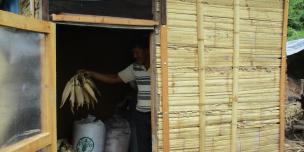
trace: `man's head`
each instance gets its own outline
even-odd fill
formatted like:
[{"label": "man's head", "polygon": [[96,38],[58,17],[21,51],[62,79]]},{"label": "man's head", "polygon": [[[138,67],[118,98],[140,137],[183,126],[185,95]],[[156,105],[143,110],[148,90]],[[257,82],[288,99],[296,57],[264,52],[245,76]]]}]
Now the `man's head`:
[{"label": "man's head", "polygon": [[149,54],[148,49],[144,47],[139,45],[135,45],[132,50],[133,54],[134,59],[135,57],[136,62],[143,65],[147,63],[148,61],[149,63]]}]

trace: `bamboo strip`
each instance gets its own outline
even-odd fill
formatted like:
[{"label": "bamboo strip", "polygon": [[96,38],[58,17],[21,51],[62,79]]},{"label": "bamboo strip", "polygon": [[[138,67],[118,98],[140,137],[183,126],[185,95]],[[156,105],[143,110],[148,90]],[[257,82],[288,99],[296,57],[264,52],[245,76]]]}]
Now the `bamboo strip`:
[{"label": "bamboo strip", "polygon": [[199,122],[200,126],[199,133],[199,138],[200,152],[204,152],[205,150],[205,136],[206,128],[205,130],[206,124],[205,119],[205,105],[204,107],[205,99],[205,63],[204,56],[205,58],[204,49],[204,26],[203,21],[202,21],[204,16],[203,11],[204,8],[203,7],[202,0],[197,0],[196,4],[197,22],[197,34],[198,54],[199,67],[198,69],[199,77],[198,83],[199,81],[199,95],[200,93],[199,100],[199,105],[200,103],[199,110],[200,108],[199,115]]},{"label": "bamboo strip", "polygon": [[[173,98],[169,96],[174,102],[170,102],[171,111],[173,112],[180,111],[197,111],[199,110],[198,105],[199,107],[199,102],[197,97],[187,98],[180,99],[175,101],[174,99],[179,99],[177,98]],[[249,110],[262,109],[266,109],[272,107],[279,107],[279,103],[277,102],[280,100],[263,100],[262,98],[263,102],[251,103],[251,102],[239,103],[239,109],[242,110]],[[227,99],[227,103],[223,104],[205,104],[206,110],[206,112],[209,112],[215,110],[230,110],[230,106],[229,108],[228,103],[229,102]],[[264,103],[269,103],[269,105]]]},{"label": "bamboo strip", "polygon": [[[242,31],[249,32],[249,31],[256,32],[263,32],[267,33],[271,32],[278,33],[282,33],[282,26],[281,22],[262,21],[260,20],[252,20],[240,19],[240,29],[242,29]],[[233,19],[231,18],[224,18],[209,16],[205,16],[204,19],[204,23],[205,21],[206,28],[210,28],[214,26],[215,25],[226,25],[224,26],[220,26],[219,30],[226,30],[233,31]],[[174,19],[170,19],[168,22],[168,26],[171,28],[181,27],[182,28],[188,28],[188,29],[192,28],[196,28],[197,24],[196,26],[195,20],[184,20]],[[262,29],[270,29],[270,31],[267,31]],[[197,29],[193,29],[191,30],[195,30]]]},{"label": "bamboo strip", "polygon": [[[268,124],[270,125],[258,126],[253,126],[245,128],[239,129],[242,130],[239,134],[240,135],[246,137],[246,134],[255,134],[258,132],[262,135],[260,136],[264,136],[272,134],[279,134],[279,125],[277,124]],[[208,132],[206,132],[206,137],[210,138],[212,137],[223,136],[227,136],[228,139],[231,135],[231,128],[228,126],[232,125],[228,123],[227,124],[223,123],[218,125],[207,126],[206,129],[208,129]],[[198,126],[196,127],[188,127],[180,128],[171,128],[172,133],[171,131],[172,136],[176,136],[178,135],[179,138],[183,138],[185,136],[183,135],[188,135],[193,133],[193,135],[198,134],[199,127]],[[158,137],[162,137],[162,129],[158,130]],[[177,135],[173,135],[176,134],[178,134]],[[176,138],[171,138],[174,139]]]},{"label": "bamboo strip", "polygon": [[[276,128],[267,127],[267,130],[262,128],[257,128],[245,129],[244,128],[245,132],[240,131],[239,133],[239,137],[241,138],[252,137],[256,137],[258,133],[259,135],[259,137],[263,137],[271,135],[279,135],[279,130],[277,125]],[[189,136],[190,135],[192,136],[188,138],[199,138],[199,129],[198,127],[195,127],[191,128],[183,128],[171,129],[170,135],[171,139],[183,139]],[[219,140],[221,139],[230,140],[231,132],[229,126],[229,124],[225,125],[219,125],[217,130],[211,130],[206,134],[206,138],[213,138]],[[157,137],[162,138],[162,134],[160,132]],[[242,130],[244,129],[239,129]]]},{"label": "bamboo strip", "polygon": [[238,95],[239,75],[238,77],[239,61],[240,41],[240,32],[239,28],[240,22],[239,24],[240,18],[240,1],[238,0],[234,0],[234,14],[233,12],[234,18],[234,45],[233,64],[233,73],[232,100],[232,113],[231,118],[232,116],[231,125],[232,129],[231,130],[231,152],[235,152],[236,151],[237,141],[237,126],[238,116],[237,109]]},{"label": "bamboo strip", "polygon": [[[260,127],[269,124],[274,124],[279,122],[278,116],[279,118],[279,113],[278,111],[275,113],[264,114],[266,115],[262,117],[260,116],[262,115],[256,114],[250,116],[246,116],[246,121],[238,124],[236,125],[240,125],[245,128],[248,127],[253,127],[251,126]],[[186,118],[172,118],[172,121],[170,121],[170,128],[174,128],[193,127],[198,127],[199,125],[199,117],[190,117]],[[231,115],[226,115],[224,116],[206,116],[206,125],[219,125],[225,123],[231,123]],[[159,124],[159,128],[162,129],[163,125],[163,124],[161,121]],[[158,118],[161,120],[162,120],[162,118]]]},{"label": "bamboo strip", "polygon": [[286,96],[285,98],[286,84],[286,47],[288,22],[288,14],[289,4],[289,0],[285,0],[284,3],[283,25],[283,32],[281,46],[282,44],[282,55],[281,60],[282,58],[281,65],[281,72],[280,83],[281,81],[280,90],[280,133],[279,148],[280,152],[282,152],[284,151],[285,141],[285,102]]},{"label": "bamboo strip", "polygon": [[[240,18],[245,19],[264,20],[278,22],[280,22],[280,18],[282,21],[282,16],[279,15],[283,14],[283,13],[282,9],[278,8],[256,8],[244,7],[240,7]],[[204,10],[207,14],[205,15],[210,16],[230,18],[233,18],[233,8],[232,6],[214,5],[207,5],[206,3],[205,7],[206,6]],[[175,9],[177,12],[172,12],[172,9],[169,9],[167,15],[168,15],[168,19],[178,19],[195,20],[195,14],[194,16],[191,12],[188,14],[183,14],[182,11],[179,11]]]},{"label": "bamboo strip", "polygon": [[[241,41],[240,47],[243,49],[275,49],[279,50],[281,47],[280,43],[281,39],[281,35],[278,33],[268,34],[270,33],[264,33],[246,32],[242,32],[240,33]],[[207,47],[226,48],[232,48],[233,46],[233,32],[231,31],[217,30],[213,30],[205,29],[204,35],[205,43]],[[195,45],[197,44],[197,40],[195,36],[196,32],[194,31],[189,31],[181,30],[180,29],[176,30],[169,29],[170,33],[168,40],[171,44],[176,44],[176,45],[180,44]]]},{"label": "bamboo strip", "polygon": [[[198,104],[198,99],[195,99],[195,101],[191,100],[184,100],[174,101],[172,104],[170,101],[170,111],[175,112],[191,111],[195,111],[199,112],[199,108],[200,104]],[[262,102],[250,103],[252,104],[245,103],[241,103],[241,106],[240,104],[239,109],[244,111],[251,110],[255,110],[259,109],[260,110],[264,110],[270,108],[277,108],[278,110],[279,105],[277,101],[279,101],[280,100],[272,101],[262,100]],[[209,113],[216,110],[220,111],[227,110],[231,110],[231,109],[228,105],[229,101],[227,100],[225,104],[206,104],[205,106],[207,110],[206,109],[206,113]],[[269,102],[269,105],[263,104],[265,102]],[[210,108],[214,108],[214,110],[212,109]]]},{"label": "bamboo strip", "polygon": [[[249,7],[266,8],[283,8],[282,1],[283,0],[247,0],[245,1],[240,1],[240,6],[245,7]],[[229,6],[233,6],[233,0],[203,0],[203,3],[213,5]],[[190,5],[190,6],[195,4],[195,0],[168,0],[168,2],[171,6],[172,4],[176,5]]]},{"label": "bamboo strip", "polygon": [[168,96],[168,61],[167,42],[167,27],[163,25],[160,29],[161,43],[161,54],[162,54],[161,58],[162,72],[161,70],[162,78],[161,76],[162,82],[162,109],[164,128],[163,133],[164,135],[163,140],[164,144],[163,146],[164,152],[168,152],[170,151],[170,147],[169,138],[170,140],[169,133],[169,108],[168,101],[169,103]]},{"label": "bamboo strip", "polygon": [[[256,147],[257,146],[261,147],[259,148],[273,144],[279,145],[275,142],[278,141],[278,134],[273,134],[275,135],[262,136],[260,140],[257,140],[257,137],[248,137],[242,138],[242,141],[241,146],[247,147],[246,146],[258,148]],[[199,144],[198,137],[197,138],[196,136],[191,138],[175,139],[170,140],[171,143],[172,141],[172,145],[170,148],[174,149],[181,148],[185,148],[197,146]],[[211,137],[212,138],[208,138],[208,140],[206,143],[206,148],[208,147],[216,149],[222,147],[230,146],[230,141],[226,139],[221,137],[217,138]],[[248,148],[244,148],[244,150],[248,150]],[[160,147],[162,144],[163,143],[160,143]],[[256,146],[252,146],[255,145],[257,145]],[[182,145],[184,146],[179,146]]]}]

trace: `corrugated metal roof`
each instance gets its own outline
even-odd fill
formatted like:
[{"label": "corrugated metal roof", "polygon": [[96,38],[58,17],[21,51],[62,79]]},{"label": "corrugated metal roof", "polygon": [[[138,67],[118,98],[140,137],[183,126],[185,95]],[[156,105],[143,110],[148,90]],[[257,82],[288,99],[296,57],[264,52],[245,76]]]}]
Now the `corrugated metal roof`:
[{"label": "corrugated metal roof", "polygon": [[286,51],[287,56],[292,55],[296,53],[300,52],[304,50],[304,39],[297,39],[299,40],[295,40],[287,42],[287,46]]}]

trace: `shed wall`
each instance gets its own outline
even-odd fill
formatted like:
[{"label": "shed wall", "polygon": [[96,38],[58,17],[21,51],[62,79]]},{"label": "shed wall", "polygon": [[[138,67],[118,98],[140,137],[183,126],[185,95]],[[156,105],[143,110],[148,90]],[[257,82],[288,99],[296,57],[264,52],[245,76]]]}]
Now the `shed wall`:
[{"label": "shed wall", "polygon": [[[204,151],[229,151],[231,143],[232,111],[233,67],[234,33],[234,11],[233,0],[203,0],[203,16],[204,50],[205,86],[205,100],[202,106],[205,110],[204,116],[200,118],[199,111],[199,68],[198,63],[197,19],[196,0],[167,0],[168,53],[169,105],[170,151],[199,151],[202,138],[199,131],[200,123],[199,119],[204,119],[205,125],[203,138],[204,138]],[[279,151],[279,136],[280,74],[282,37],[284,5],[284,0],[240,0],[240,18],[239,23],[240,31],[239,35],[240,43],[238,82],[237,125],[237,151]],[[163,147],[162,143],[162,112],[160,107],[158,118],[158,150],[162,151]],[[157,51],[158,75],[158,92],[161,96],[160,51],[158,47]]]}]

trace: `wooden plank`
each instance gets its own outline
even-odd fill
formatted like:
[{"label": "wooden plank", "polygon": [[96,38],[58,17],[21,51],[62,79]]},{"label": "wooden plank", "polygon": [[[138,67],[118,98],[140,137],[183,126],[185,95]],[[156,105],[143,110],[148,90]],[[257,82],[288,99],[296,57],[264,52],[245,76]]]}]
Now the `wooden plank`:
[{"label": "wooden plank", "polygon": [[204,27],[203,20],[204,16],[203,5],[202,0],[197,0],[196,6],[197,18],[197,33],[198,53],[198,64],[199,81],[198,79],[199,85],[199,110],[200,108],[199,115],[199,127],[200,125],[199,132],[199,139],[200,151],[203,152],[205,151],[205,135],[206,130],[205,105],[205,76],[206,78],[205,71],[205,62],[204,57],[205,59],[204,36]]},{"label": "wooden plank", "polygon": [[232,99],[231,97],[232,103],[232,113],[231,118],[232,116],[231,127],[232,127],[231,132],[231,152],[233,152],[237,151],[237,135],[238,115],[238,111],[237,109],[238,105],[238,101],[239,77],[239,63],[240,43],[240,0],[234,0],[234,45],[233,64],[233,78]]},{"label": "wooden plank", "polygon": [[98,24],[120,25],[139,26],[155,26],[159,24],[157,21],[151,20],[140,19],[124,18],[117,17],[101,16],[88,15],[72,14],[62,13],[64,14],[52,14],[52,21],[65,22],[87,23]]},{"label": "wooden plank", "polygon": [[42,5],[41,3],[42,7],[40,8],[42,9],[41,14],[42,12],[41,16],[43,20],[49,20],[49,0],[41,0]]},{"label": "wooden plank", "polygon": [[288,24],[288,14],[289,4],[289,0],[285,0],[284,3],[283,29],[282,42],[282,55],[281,60],[282,58],[281,64],[281,68],[280,87],[280,135],[279,148],[280,152],[283,152],[285,148],[285,104],[286,96],[285,98],[286,84],[286,61],[286,44],[287,40]]},{"label": "wooden plank", "polygon": [[161,6],[161,24],[163,25],[167,25],[167,0],[162,0],[160,1],[161,5],[160,8]]},{"label": "wooden plank", "polygon": [[157,135],[158,125],[157,126],[158,119],[158,115],[159,101],[157,97],[157,89],[158,91],[157,84],[157,79],[156,60],[156,51],[155,42],[155,38],[157,34],[154,32],[155,33],[151,33],[150,38],[150,62],[151,80],[151,111],[152,137],[152,150],[153,152],[157,151],[158,141]]},{"label": "wooden plank", "polygon": [[37,151],[51,144],[51,135],[48,133],[41,133],[41,134],[28,138],[17,143],[2,149],[0,149],[0,152],[32,152]]},{"label": "wooden plank", "polygon": [[[245,1],[240,1],[240,6],[242,7],[246,7],[263,8],[283,8],[282,1],[284,0],[247,0]],[[203,3],[211,5],[228,6],[233,6],[233,0],[203,0]],[[193,5],[195,4],[195,0],[168,0],[168,4],[169,3],[176,5]]]},{"label": "wooden plank", "polygon": [[50,24],[51,33],[46,35],[45,44],[45,49],[42,55],[41,61],[42,63],[42,68],[41,72],[42,78],[42,97],[41,95],[42,101],[41,105],[42,113],[42,132],[45,132],[50,133],[51,141],[51,146],[47,147],[48,151],[56,151],[57,137],[56,138],[57,133],[56,126],[56,29],[55,24]]},{"label": "wooden plank", "polygon": [[169,124],[169,110],[168,87],[168,61],[167,42],[167,27],[164,25],[162,25],[160,29],[161,49],[161,69],[162,89],[162,104],[163,124],[163,150],[164,152],[168,152],[170,151],[170,147],[169,138],[170,140],[169,133],[169,129],[170,131]]},{"label": "wooden plank", "polygon": [[39,20],[29,17],[22,16],[11,13],[9,13],[5,11],[0,10],[0,26],[2,26],[24,30],[35,32],[44,33],[50,33],[51,30],[50,29],[49,22]]}]

